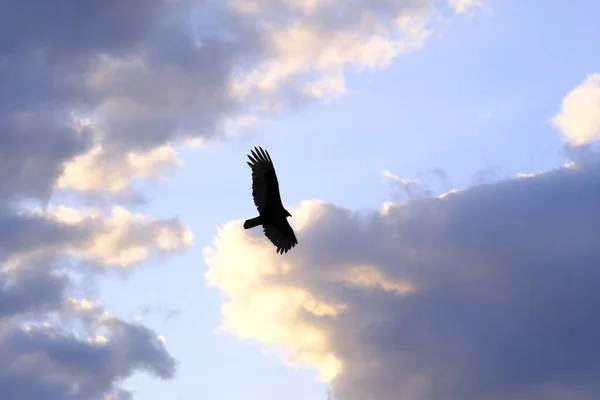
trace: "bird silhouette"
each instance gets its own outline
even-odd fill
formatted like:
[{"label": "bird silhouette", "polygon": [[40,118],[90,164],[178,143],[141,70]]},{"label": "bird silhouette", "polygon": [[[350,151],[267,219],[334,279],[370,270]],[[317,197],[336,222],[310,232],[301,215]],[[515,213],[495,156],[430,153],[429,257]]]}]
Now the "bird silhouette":
[{"label": "bird silhouette", "polygon": [[258,217],[252,218],[245,221],[243,225],[245,229],[250,229],[257,226],[262,225],[265,236],[275,245],[279,254],[287,253],[290,249],[294,247],[298,242],[293,230],[286,219],[292,216],[283,206],[280,194],[278,181],[272,160],[268,152],[259,147],[255,147],[251,152],[252,156],[247,155],[251,162],[247,162],[252,171],[252,194],[255,205],[259,213]]}]

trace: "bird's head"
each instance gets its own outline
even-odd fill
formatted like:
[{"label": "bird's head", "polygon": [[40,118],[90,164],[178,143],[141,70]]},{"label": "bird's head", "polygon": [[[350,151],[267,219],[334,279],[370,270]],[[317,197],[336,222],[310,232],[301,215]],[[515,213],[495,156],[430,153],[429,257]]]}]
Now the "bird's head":
[{"label": "bird's head", "polygon": [[288,217],[292,217],[292,216],[286,209],[285,211],[286,215],[286,219]]}]

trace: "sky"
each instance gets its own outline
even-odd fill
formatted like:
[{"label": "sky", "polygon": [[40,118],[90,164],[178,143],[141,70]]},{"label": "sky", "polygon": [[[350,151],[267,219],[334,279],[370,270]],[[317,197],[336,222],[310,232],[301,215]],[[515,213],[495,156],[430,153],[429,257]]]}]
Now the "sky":
[{"label": "sky", "polygon": [[[600,161],[595,143],[600,139],[600,56],[594,47],[600,35],[599,2],[488,0],[233,0],[3,1],[0,16],[0,359],[0,398],[8,400],[242,399],[427,400],[595,400],[600,391],[599,294]],[[278,255],[259,229],[243,230],[243,220],[256,216],[246,155],[256,145],[268,150],[275,164],[283,200],[299,242],[288,254]]]}]

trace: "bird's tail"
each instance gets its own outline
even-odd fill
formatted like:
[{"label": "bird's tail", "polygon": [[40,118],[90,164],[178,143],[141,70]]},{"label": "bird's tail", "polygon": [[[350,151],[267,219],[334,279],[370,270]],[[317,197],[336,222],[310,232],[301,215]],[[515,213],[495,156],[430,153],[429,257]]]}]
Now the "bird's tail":
[{"label": "bird's tail", "polygon": [[244,226],[245,229],[249,229],[255,227],[259,225],[261,225],[262,222],[260,216],[254,218],[252,218],[245,221],[243,226]]}]

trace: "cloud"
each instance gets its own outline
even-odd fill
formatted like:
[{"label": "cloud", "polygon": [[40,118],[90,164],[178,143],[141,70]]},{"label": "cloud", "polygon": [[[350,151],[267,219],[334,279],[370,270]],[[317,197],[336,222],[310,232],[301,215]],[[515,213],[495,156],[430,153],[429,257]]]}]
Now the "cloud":
[{"label": "cloud", "polygon": [[600,191],[600,164],[571,165],[517,179],[511,179],[465,189],[440,197],[431,197],[391,204],[367,215],[320,201],[304,201],[294,212],[291,221],[303,245],[285,257],[276,257],[259,233],[243,231],[240,221],[227,222],[204,253],[209,269],[205,280],[227,294],[222,309],[224,330],[242,339],[258,341],[268,348],[283,348],[286,362],[314,367],[334,387],[335,397],[341,400],[375,399],[430,400],[522,399],[585,400],[594,398],[599,389],[600,354],[595,338],[600,331],[596,316],[600,301],[598,292],[600,249],[597,228],[600,224],[597,202]]},{"label": "cloud", "polygon": [[120,389],[118,383],[136,371],[143,371],[161,378],[171,378],[177,363],[167,352],[163,342],[156,333],[141,325],[128,323],[111,315],[98,303],[67,296],[73,286],[69,276],[59,264],[46,260],[46,263],[32,263],[18,268],[4,269],[0,274],[0,351],[3,355],[0,365],[0,396],[4,399],[37,399],[41,397],[51,400],[78,399],[99,399],[112,393],[119,398],[131,398],[131,393]]},{"label": "cloud", "polygon": [[[0,220],[0,232],[4,231],[8,239],[0,245],[1,255],[0,259],[6,268],[18,268],[38,260],[44,260],[62,256],[75,256],[81,260],[89,260],[100,266],[131,267],[148,258],[151,252],[169,253],[186,249],[193,244],[193,234],[190,229],[178,221],[159,220],[147,215],[133,214],[125,208],[116,206],[111,210],[111,214],[107,216],[99,209],[81,209],[62,206],[53,206],[48,208],[24,212]],[[24,236],[35,230],[30,237]]]},{"label": "cloud", "polygon": [[50,207],[0,215],[0,266],[0,352],[4,355],[0,361],[0,397],[4,399],[85,399],[102,398],[110,393],[125,399],[132,394],[119,389],[119,382],[136,372],[146,372],[158,377],[169,378],[173,375],[176,363],[166,350],[158,335],[143,325],[129,323],[111,316],[98,305],[86,300],[71,301],[71,295],[78,291],[72,276],[81,271],[82,262],[104,268],[132,268],[153,254],[166,254],[183,250],[191,245],[193,236],[187,227],[177,221],[162,221],[149,216],[134,214],[123,208],[114,207],[108,216],[99,209],[80,209],[61,206]]},{"label": "cloud", "polygon": [[112,194],[119,193],[127,190],[132,179],[154,178],[161,175],[166,166],[179,166],[184,163],[178,157],[174,149],[169,145],[165,145],[142,152],[129,152],[123,157],[110,160],[100,144],[84,154],[80,155],[65,163],[63,171],[57,182],[57,188],[68,188],[83,192],[107,192]]},{"label": "cloud", "polygon": [[476,8],[479,8],[483,6],[483,0],[448,0],[449,5],[454,9],[455,13],[460,14],[464,14],[469,12]]},{"label": "cloud", "polygon": [[388,170],[382,170],[381,174],[385,181],[392,184],[393,191],[390,196],[392,200],[396,201],[407,200],[414,200],[420,198],[429,197],[436,193],[441,193],[448,190],[452,185],[449,180],[446,172],[440,168],[434,168],[418,175],[421,177],[410,179],[402,178]]},{"label": "cloud", "polygon": [[[131,154],[146,155],[164,152],[165,147],[212,135],[221,119],[232,116],[240,104],[230,96],[227,89],[231,74],[244,57],[259,55],[257,34],[245,28],[234,13],[208,2],[155,0],[130,2],[125,6],[112,0],[93,7],[82,7],[80,2],[72,0],[50,7],[43,1],[36,0],[23,5],[12,1],[5,6],[0,21],[4,36],[17,39],[0,41],[0,49],[5,56],[2,63],[3,75],[12,77],[3,88],[3,100],[0,104],[0,128],[3,132],[1,147],[4,173],[2,189],[15,195],[18,190],[26,195],[48,196],[60,176],[60,186],[77,191],[122,191],[129,178],[138,178],[148,172],[143,166],[131,166]],[[193,31],[183,17],[193,11],[200,13],[212,9],[215,23],[230,24],[239,40],[232,42],[221,38],[216,25],[206,32],[199,29],[204,19],[197,20]],[[174,164],[171,157],[153,166]],[[91,179],[85,184],[81,173],[87,173]]]},{"label": "cloud", "polygon": [[600,139],[600,73],[594,73],[587,76],[586,80],[571,91],[563,98],[560,111],[550,120],[553,126],[558,130],[565,141],[571,145],[576,146],[580,146],[592,143]]},{"label": "cloud", "polygon": [[[2,271],[0,274],[0,321],[19,315],[35,313],[41,313],[59,308],[62,301],[62,295],[67,288],[69,282],[67,278],[55,273],[49,268],[43,266],[34,264],[21,269],[17,271]],[[6,321],[0,322],[4,326]]]},{"label": "cloud", "polygon": [[401,191],[402,196],[397,197],[405,197],[412,200],[421,197],[429,196],[432,194],[432,190],[420,179],[407,179],[401,178],[388,170],[383,170],[381,173],[384,178],[393,182],[396,183]]},{"label": "cloud", "polygon": [[261,109],[269,110],[281,104],[304,102],[316,98],[336,98],[346,93],[344,68],[351,66],[357,70],[386,68],[398,54],[411,52],[421,47],[430,35],[433,3],[426,0],[397,3],[383,0],[367,2],[363,0],[342,8],[337,1],[310,1],[236,0],[232,3],[235,9],[260,21],[269,21],[261,31],[265,47],[265,54],[257,65],[246,69],[233,83],[234,93],[243,98],[251,99],[261,105]]},{"label": "cloud", "polygon": [[3,324],[0,330],[0,350],[4,356],[0,367],[0,394],[7,399],[32,399],[43,398],[52,400],[77,399],[99,399],[110,393],[125,399],[132,394],[117,388],[116,383],[130,375],[135,370],[145,371],[162,378],[172,377],[176,363],[166,351],[163,342],[153,332],[142,326],[127,323],[106,313],[98,306],[70,299],[64,305],[64,309],[58,312],[63,316],[68,314],[78,320],[86,334],[68,333],[52,324],[28,325],[21,327]]}]

